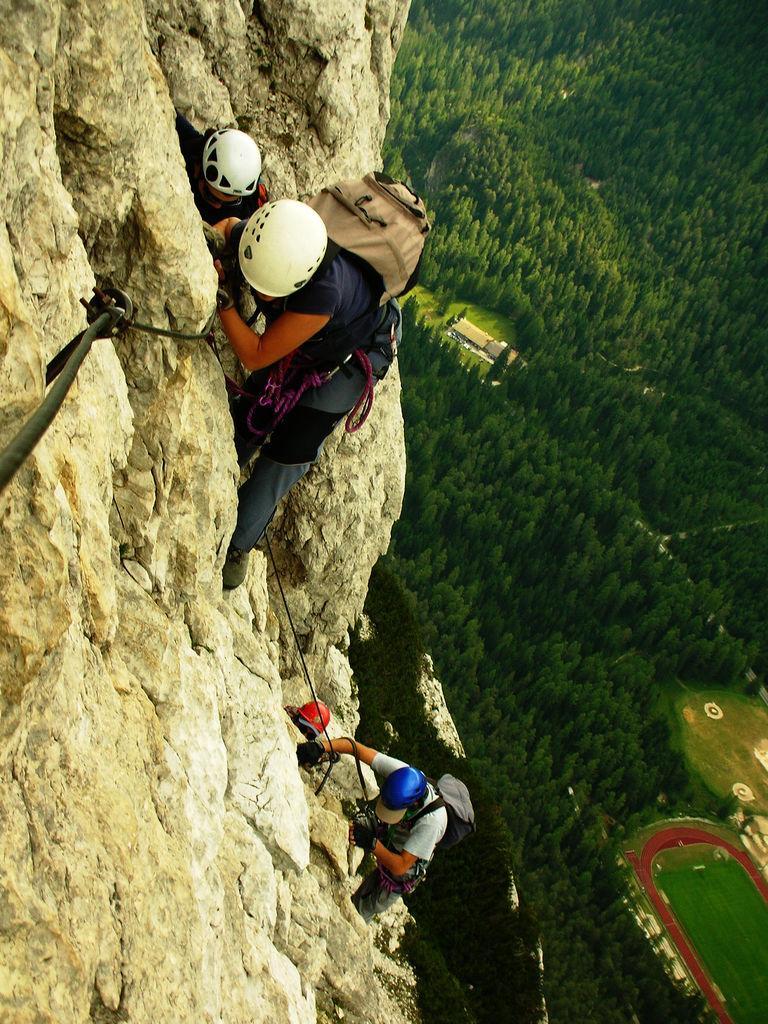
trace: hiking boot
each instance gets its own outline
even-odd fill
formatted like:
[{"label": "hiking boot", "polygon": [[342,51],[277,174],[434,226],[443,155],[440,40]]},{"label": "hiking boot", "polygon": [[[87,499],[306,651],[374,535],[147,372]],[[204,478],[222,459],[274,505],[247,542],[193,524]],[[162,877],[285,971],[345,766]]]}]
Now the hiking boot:
[{"label": "hiking boot", "polygon": [[233,589],[241,585],[245,579],[247,572],[250,552],[242,550],[234,546],[230,546],[228,550],[224,565],[222,574],[223,580],[223,587],[228,590]]}]

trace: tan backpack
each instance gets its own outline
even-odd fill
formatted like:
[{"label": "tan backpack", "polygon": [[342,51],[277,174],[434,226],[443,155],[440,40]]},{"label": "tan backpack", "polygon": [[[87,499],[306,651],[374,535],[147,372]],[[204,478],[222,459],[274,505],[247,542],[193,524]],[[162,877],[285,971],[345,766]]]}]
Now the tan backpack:
[{"label": "tan backpack", "polygon": [[417,283],[419,268],[425,242],[431,227],[423,200],[406,185],[380,172],[372,172],[359,179],[345,180],[327,187],[306,202],[323,218],[330,239],[337,246],[360,257],[382,277],[384,288],[379,304],[383,305],[391,298],[404,295]]}]

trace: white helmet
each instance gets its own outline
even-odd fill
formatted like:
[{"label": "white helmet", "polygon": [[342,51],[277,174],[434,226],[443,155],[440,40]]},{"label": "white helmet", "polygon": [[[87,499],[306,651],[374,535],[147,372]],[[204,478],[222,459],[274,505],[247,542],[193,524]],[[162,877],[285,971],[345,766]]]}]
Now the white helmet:
[{"label": "white helmet", "polygon": [[261,155],[256,142],[245,133],[236,129],[221,129],[213,133],[206,141],[203,149],[202,162],[204,176],[207,183],[226,195],[239,196],[248,196],[256,191],[261,170]]},{"label": "white helmet", "polygon": [[283,199],[266,204],[250,217],[239,242],[239,264],[245,278],[255,290],[271,297],[281,297],[291,294],[305,285],[320,265],[327,249],[327,234],[325,224],[318,214],[305,203],[290,199]]}]

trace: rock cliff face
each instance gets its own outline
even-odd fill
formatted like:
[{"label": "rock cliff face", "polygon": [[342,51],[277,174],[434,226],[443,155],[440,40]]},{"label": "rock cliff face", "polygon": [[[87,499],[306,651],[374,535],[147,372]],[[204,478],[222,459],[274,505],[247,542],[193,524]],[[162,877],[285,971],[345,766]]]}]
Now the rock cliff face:
[{"label": "rock cliff face", "polygon": [[[354,791],[347,771],[316,800],[301,780],[282,703],[305,698],[300,669],[265,556],[256,552],[246,586],[222,596],[220,570],[235,518],[237,473],[222,373],[206,345],[131,332],[96,342],[53,426],[0,500],[0,808],[0,1020],[22,1024],[231,1022],[388,1021],[415,1019],[402,992],[413,987],[408,972],[389,969],[347,900],[352,887],[340,800]],[[245,0],[29,0],[0,19],[3,120],[0,126],[0,445],[4,445],[43,396],[45,365],[85,324],[78,300],[107,279],[129,292],[144,322],[198,331],[214,306],[215,278],[179,154],[173,120],[175,105],[202,126],[236,122],[259,139],[273,195],[305,195],[335,177],[377,164],[388,111],[389,74],[407,13],[407,0],[264,0],[255,6]],[[373,415],[360,435],[333,437],[321,461],[280,511],[272,545],[318,691],[335,705],[339,729],[354,729],[357,711],[345,649],[347,628],[360,612],[371,567],[385,547],[402,498],[405,465],[396,371],[379,389]]]},{"label": "rock cliff face", "polygon": [[465,751],[455,724],[446,705],[442,685],[435,675],[433,662],[430,655],[425,655],[422,673],[417,685],[422,698],[427,716],[434,725],[438,735],[449,751],[459,757],[466,757]]}]

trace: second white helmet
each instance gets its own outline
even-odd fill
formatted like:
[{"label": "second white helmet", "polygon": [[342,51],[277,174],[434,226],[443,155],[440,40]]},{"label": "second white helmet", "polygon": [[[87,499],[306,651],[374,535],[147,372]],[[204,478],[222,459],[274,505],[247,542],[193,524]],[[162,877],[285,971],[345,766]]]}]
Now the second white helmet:
[{"label": "second white helmet", "polygon": [[261,157],[259,148],[255,141],[245,133],[236,129],[222,129],[213,133],[207,140],[204,146],[202,162],[205,179],[210,185],[226,195],[239,196],[248,196],[256,191],[261,170]]},{"label": "second white helmet", "polygon": [[290,199],[283,199],[266,204],[251,216],[241,236],[238,253],[240,266],[244,277],[257,292],[274,297],[282,297],[293,293],[306,284],[319,267],[327,249],[327,234],[324,222],[316,212],[305,203]]}]

